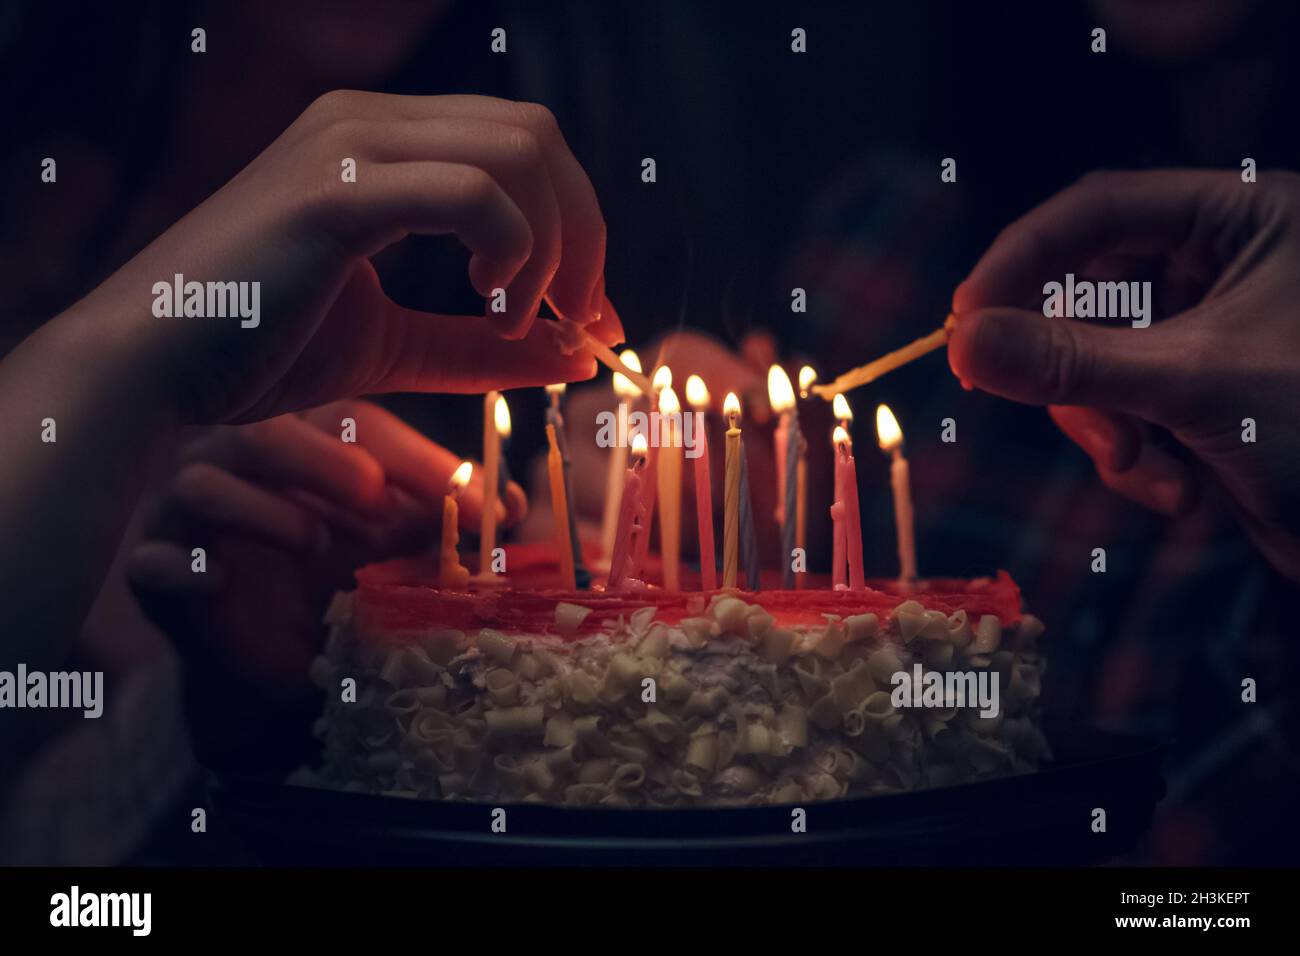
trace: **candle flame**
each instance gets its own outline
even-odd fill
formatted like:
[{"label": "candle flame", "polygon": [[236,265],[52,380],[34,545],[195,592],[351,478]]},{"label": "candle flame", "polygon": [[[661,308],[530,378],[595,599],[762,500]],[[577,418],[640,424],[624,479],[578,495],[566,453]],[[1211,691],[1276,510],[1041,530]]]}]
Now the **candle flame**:
[{"label": "candle flame", "polygon": [[658,407],[661,414],[670,415],[680,413],[681,409],[680,403],[675,392],[670,386],[666,386],[659,392]]},{"label": "candle flame", "polygon": [[648,443],[644,434],[638,432],[633,435],[631,443],[631,454],[635,456],[639,456],[643,458],[648,454]]},{"label": "candle flame", "polygon": [[494,410],[495,427],[500,437],[509,439],[512,428],[510,414],[504,397],[499,395],[497,398]]},{"label": "candle flame", "polygon": [[671,369],[668,366],[664,365],[658,367],[655,371],[652,380],[652,387],[656,393],[661,391],[666,388],[671,386],[673,381]]},{"label": "candle flame", "polygon": [[833,434],[833,444],[837,447],[850,444],[850,440],[847,431],[841,426],[836,425]]},{"label": "candle flame", "polygon": [[801,397],[808,398],[808,391],[818,378],[818,374],[816,370],[809,365],[805,365],[800,369],[798,377],[799,387]]},{"label": "candle flame", "polygon": [[453,495],[458,495],[468,484],[471,478],[473,467],[471,461],[462,461],[452,474],[449,484],[449,493]]},{"label": "candle flame", "polygon": [[773,411],[779,413],[787,412],[795,406],[795,395],[788,375],[780,365],[773,364],[769,369],[767,386],[770,404]]},{"label": "candle flame", "polygon": [[[642,394],[641,389],[634,384],[622,373],[615,372],[613,376],[613,386],[616,394],[623,398],[635,398]],[[629,348],[622,351],[619,355],[619,359],[631,370],[635,372],[643,372],[639,357],[635,351]]]},{"label": "candle flame", "polygon": [[555,384],[550,384],[545,386],[545,390],[549,396],[562,396],[565,392],[567,387],[565,383],[557,383]]},{"label": "candle flame", "polygon": [[844,395],[837,392],[832,403],[833,415],[837,420],[850,423],[853,419],[853,413]]},{"label": "candle flame", "polygon": [[882,404],[877,408],[876,421],[879,444],[883,451],[891,451],[902,443],[903,436],[900,427],[894,415],[887,405]]},{"label": "candle flame", "polygon": [[688,379],[685,387],[687,400],[694,409],[701,410],[708,407],[710,400],[710,396],[706,385],[701,377],[697,375],[691,375]]},{"label": "candle flame", "polygon": [[738,418],[741,413],[741,407],[740,402],[737,396],[734,392],[728,392],[724,400],[723,407],[724,416],[730,417],[734,416]]}]

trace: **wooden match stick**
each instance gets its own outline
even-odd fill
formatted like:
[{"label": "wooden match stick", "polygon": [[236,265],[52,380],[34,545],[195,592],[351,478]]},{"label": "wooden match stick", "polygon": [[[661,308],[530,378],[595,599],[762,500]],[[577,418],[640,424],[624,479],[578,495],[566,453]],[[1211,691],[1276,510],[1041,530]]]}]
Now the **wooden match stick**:
[{"label": "wooden match stick", "polygon": [[606,365],[611,370],[622,374],[641,390],[643,395],[648,396],[655,394],[650,379],[641,373],[632,370],[623,362],[613,350],[599,340],[589,331],[584,327],[579,327],[585,339],[584,344],[602,364]]},{"label": "wooden match stick", "polygon": [[897,350],[841,375],[831,382],[812,386],[813,392],[827,401],[832,401],[835,395],[844,393],[873,381],[889,372],[947,344],[950,334],[956,323],[955,315],[950,314],[941,328]]}]

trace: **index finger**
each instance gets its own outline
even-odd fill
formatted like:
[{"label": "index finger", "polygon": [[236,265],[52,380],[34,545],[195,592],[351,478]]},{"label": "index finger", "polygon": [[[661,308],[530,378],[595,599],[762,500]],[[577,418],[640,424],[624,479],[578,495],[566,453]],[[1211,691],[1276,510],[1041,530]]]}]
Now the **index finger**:
[{"label": "index finger", "polygon": [[958,315],[992,306],[1028,307],[1041,296],[1043,282],[1060,279],[1066,272],[1081,271],[1088,261],[1101,254],[1148,255],[1176,250],[1199,237],[1198,231],[1215,218],[1203,216],[1207,203],[1213,206],[1223,182],[1223,174],[1180,171],[1091,173],[1003,229],[953,295],[953,311]]}]

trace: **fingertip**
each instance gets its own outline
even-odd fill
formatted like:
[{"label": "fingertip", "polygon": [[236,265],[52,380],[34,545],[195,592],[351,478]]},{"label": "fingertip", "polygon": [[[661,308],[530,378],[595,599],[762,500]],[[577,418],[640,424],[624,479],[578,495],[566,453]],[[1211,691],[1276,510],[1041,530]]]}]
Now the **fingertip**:
[{"label": "fingertip", "polygon": [[507,483],[505,502],[506,508],[505,521],[507,526],[515,526],[524,519],[528,512],[528,503],[527,496],[523,488],[513,480]]}]

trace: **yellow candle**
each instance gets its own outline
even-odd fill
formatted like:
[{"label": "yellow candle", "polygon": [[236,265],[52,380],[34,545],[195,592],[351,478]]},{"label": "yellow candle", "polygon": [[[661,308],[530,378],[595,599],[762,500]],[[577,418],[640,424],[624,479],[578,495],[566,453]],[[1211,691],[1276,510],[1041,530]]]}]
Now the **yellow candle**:
[{"label": "yellow candle", "polygon": [[459,497],[468,483],[472,472],[472,464],[466,460],[456,469],[451,478],[448,492],[444,499],[441,552],[440,557],[440,586],[445,589],[464,589],[468,582],[470,572],[460,563],[458,550],[459,538]]},{"label": "yellow candle", "polygon": [[727,393],[723,408],[728,427],[725,436],[724,550],[724,565],[723,588],[736,589],[738,567],[739,525],[740,442],[742,433],[739,427],[740,403],[735,393]]},{"label": "yellow candle", "polygon": [[877,428],[879,444],[882,450],[891,455],[891,485],[894,502],[898,550],[900,565],[900,580],[910,582],[916,579],[917,574],[913,508],[910,491],[910,472],[909,465],[902,452],[903,435],[895,417],[889,408],[882,404],[877,408]]},{"label": "yellow candle", "polygon": [[563,459],[559,449],[554,424],[546,424],[546,430],[549,448],[548,455],[548,465],[554,523],[555,545],[560,558],[562,586],[569,590],[576,590],[576,577],[563,468]]},{"label": "yellow candle", "polygon": [[[632,405],[643,392],[620,371],[613,374],[613,389],[616,397],[618,429],[611,452],[607,477],[602,527],[602,553],[607,561],[612,560],[629,453],[628,418]],[[640,372],[641,364],[635,351],[626,348],[618,357],[629,369]]]},{"label": "yellow candle", "polygon": [[483,446],[484,474],[484,502],[481,522],[479,575],[485,577],[491,574],[492,552],[496,545],[498,488],[500,461],[501,435],[510,431],[510,421],[508,407],[499,392],[491,391],[485,396]]},{"label": "yellow candle", "polygon": [[665,590],[680,591],[679,569],[680,549],[681,494],[683,457],[680,403],[673,389],[666,386],[659,392],[658,407],[661,418],[661,445],[658,458],[658,486],[661,548]]}]

